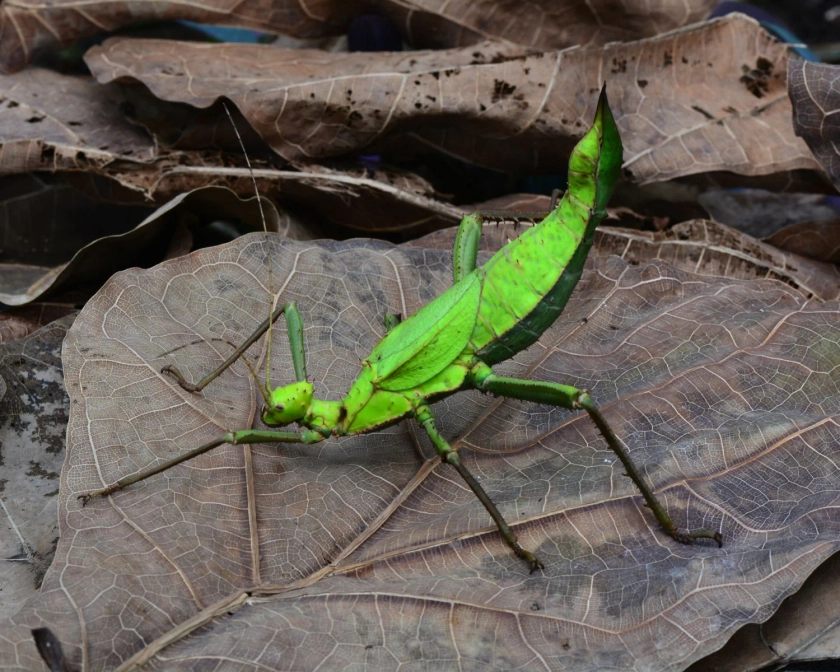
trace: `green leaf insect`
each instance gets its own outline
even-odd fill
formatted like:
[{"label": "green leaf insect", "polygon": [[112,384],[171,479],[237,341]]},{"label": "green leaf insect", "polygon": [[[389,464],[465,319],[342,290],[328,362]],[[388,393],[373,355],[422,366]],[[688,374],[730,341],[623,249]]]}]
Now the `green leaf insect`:
[{"label": "green leaf insect", "polygon": [[413,417],[429,436],[442,461],[453,465],[482,503],[514,553],[528,562],[531,571],[544,566],[534,554],[521,547],[506,521],[475,478],[461,462],[457,451],[440,435],[430,403],[469,388],[501,396],[587,412],[632,479],[665,532],[679,542],[690,543],[702,537],[721,543],[721,532],[708,530],[688,531],[677,528],[586,391],[571,386],[497,376],[491,367],[535,343],[561,314],[580,277],[584,263],[619,176],[622,154],[621,140],[603,89],[591,128],[575,147],[570,157],[568,189],[558,205],[541,222],[501,249],[483,266],[475,267],[483,217],[479,212],[468,215],[461,222],[454,249],[454,285],[402,323],[388,315],[389,331],[362,363],[360,373],[343,400],[332,401],[314,398],[312,384],[307,380],[302,320],[294,302],[279,307],[224,364],[196,385],[189,384],[174,367],[164,367],[187,391],[198,392],[231,364],[266,331],[281,313],[286,315],[296,382],[272,390],[262,389],[265,404],[262,419],[267,427],[283,427],[296,422],[301,431],[256,430],[233,431],[148,471],[129,476],[108,487],[81,495],[82,500],[109,494],[223,444],[273,443],[278,442],[312,444],[330,438],[368,433]]}]

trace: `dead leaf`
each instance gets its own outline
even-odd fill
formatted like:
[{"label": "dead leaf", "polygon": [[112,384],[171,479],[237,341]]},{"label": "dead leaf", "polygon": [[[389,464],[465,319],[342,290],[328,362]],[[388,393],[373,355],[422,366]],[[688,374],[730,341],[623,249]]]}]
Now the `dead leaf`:
[{"label": "dead leaf", "polygon": [[778,248],[812,259],[840,265],[840,219],[834,219],[829,221],[810,221],[790,225],[770,236],[766,241]]},{"label": "dead leaf", "polygon": [[809,193],[781,193],[758,189],[710,190],[699,195],[698,200],[709,214],[710,218],[746,233],[753,237],[766,240],[785,227],[799,223],[824,221],[837,219],[837,212],[826,202],[824,195]]},{"label": "dead leaf", "polygon": [[34,303],[26,306],[4,309],[0,314],[0,344],[14,340],[23,338],[44,326],[70,313],[75,312],[75,308],[67,304]]},{"label": "dead leaf", "polygon": [[633,0],[617,3],[606,0],[594,0],[584,3],[573,0],[537,0],[529,4],[526,12],[520,3],[464,0],[441,3],[425,0],[380,0],[376,6],[398,26],[404,27],[407,40],[417,48],[445,48],[475,44],[485,39],[493,39],[543,50],[555,49],[578,45],[601,45],[615,41],[628,41],[652,36],[705,18],[717,3],[713,0],[667,0],[651,3],[644,0]]},{"label": "dead leaf", "polygon": [[112,125],[113,119],[122,120],[120,87],[93,86],[88,78],[64,76],[38,67],[16,75],[0,75],[0,176],[46,169],[75,169],[102,166],[116,159],[147,162],[154,158],[154,148],[145,132],[124,122]]},{"label": "dead leaf", "polygon": [[719,651],[689,668],[687,672],[750,672],[764,669],[772,665],[775,669],[784,670],[789,665],[798,661],[813,661],[837,657],[840,652],[837,645],[838,634],[837,596],[840,591],[840,555],[835,554],[815,570],[799,590],[784,601],[773,617],[763,624],[745,626]]},{"label": "dead leaf", "polygon": [[[173,151],[158,147],[154,138],[130,123],[119,107],[128,100],[114,87],[103,87],[87,79],[64,77],[54,72],[33,68],[17,76],[0,76],[0,129],[0,176],[29,171],[59,172],[90,197],[123,204],[142,205],[154,202],[161,205],[185,192],[211,185],[228,187],[246,199],[253,197],[253,182],[239,148],[234,154],[200,151]],[[429,230],[458,223],[462,210],[436,200],[433,187],[417,175],[393,169],[340,168],[314,165],[284,171],[254,156],[252,162],[260,193],[296,210],[306,209],[324,221],[365,231],[380,230],[394,231]],[[28,286],[44,273],[37,269],[15,282],[17,286]],[[40,124],[27,122],[29,118],[50,119],[54,133],[41,133]],[[79,119],[90,119],[82,125]]]},{"label": "dead leaf", "polygon": [[840,78],[840,66],[808,62],[798,59],[792,59],[788,64],[789,95],[793,108],[793,124],[796,135],[804,139],[816,159],[832,181],[835,187],[840,189],[840,159],[835,145],[840,137],[840,126],[837,122],[836,113],[840,106],[840,94],[837,90],[837,83]]},{"label": "dead leaf", "polygon": [[208,2],[206,6],[174,0],[136,3],[107,2],[91,6],[81,4],[75,0],[51,0],[48,4],[38,0],[6,0],[0,8],[0,72],[15,72],[21,69],[38,53],[66,45],[79,38],[102,34],[139,22],[183,19],[214,24],[233,25],[290,34],[300,37],[314,37],[342,32],[361,5],[357,2],[322,0],[304,5],[292,0],[281,0],[268,8],[263,3],[226,0]]},{"label": "dead leaf", "polygon": [[0,71],[13,72],[23,68],[36,53],[52,50],[78,39],[116,30],[137,22],[185,19],[202,23],[241,26],[308,39],[344,33],[353,19],[373,10],[391,18],[415,47],[450,47],[470,45],[489,39],[540,49],[555,49],[578,44],[595,44],[646,37],[704,18],[715,5],[715,0],[661,0],[655,3],[643,0],[630,0],[617,4],[609,0],[595,0],[582,5],[574,0],[535,0],[524,13],[518,3],[478,3],[462,0],[440,4],[419,0],[380,0],[374,3],[343,0],[322,0],[304,5],[292,0],[277,0],[267,12],[266,6],[257,2],[214,1],[205,3],[159,2],[102,2],[95,5],[81,5],[75,0],[52,0],[48,5],[39,0],[6,0],[0,8]]},{"label": "dead leaf", "polygon": [[[65,342],[65,362],[73,412],[68,431],[69,457],[62,475],[61,546],[40,595],[5,628],[6,656],[25,664],[38,659],[28,629],[48,624],[59,637],[71,662],[90,669],[131,668],[147,659],[170,670],[193,666],[197,655],[213,664],[236,659],[242,666],[330,668],[362,663],[388,670],[403,660],[460,660],[507,669],[535,664],[552,669],[628,668],[678,670],[720,646],[741,624],[764,620],[839,543],[832,511],[840,474],[828,452],[837,439],[838,304],[813,304],[777,281],[744,282],[687,274],[659,262],[633,267],[613,256],[586,274],[562,318],[537,345],[499,368],[506,373],[589,387],[680,525],[722,528],[725,547],[677,545],[662,535],[585,416],[463,393],[434,406],[441,426],[513,524],[524,545],[539,552],[548,569],[533,575],[508,550],[479,505],[407,423],[377,433],[310,447],[226,447],[82,509],[75,496],[233,428],[249,427],[262,402],[241,362],[197,397],[175,388],[157,372],[172,361],[195,379],[248,334],[267,312],[266,238],[256,234],[150,269],[119,274],[88,304]],[[273,281],[284,300],[296,299],[303,313],[311,374],[319,396],[340,397],[382,330],[384,311],[410,313],[451,284],[450,251],[418,250],[369,241],[296,243],[272,238]],[[281,331],[272,351],[273,382],[289,381],[290,360]]]},{"label": "dead leaf", "polygon": [[88,197],[74,189],[62,179],[46,174],[20,174],[0,177],[0,230],[3,234],[0,262],[5,263],[17,263],[32,266],[53,266],[69,261],[74,251],[100,237],[125,233],[146,217],[152,209],[148,207],[116,207]]},{"label": "dead leaf", "polygon": [[60,356],[61,345],[67,330],[75,318],[75,314],[64,317],[28,336],[0,345],[0,504],[3,523],[0,527],[0,583],[3,591],[0,612],[4,618],[9,618],[29,599],[36,594],[45,573],[52,561],[59,534],[57,514],[59,474],[65,458],[64,441],[69,405],[64,386]]},{"label": "dead leaf", "polygon": [[815,297],[824,300],[840,300],[840,268],[833,264],[811,260],[793,253],[785,252],[734,229],[710,220],[690,220],[661,232],[623,230],[612,227],[599,229],[597,251],[599,255],[615,254],[633,264],[642,264],[656,258],[688,272],[695,272],[703,276],[713,276],[737,279],[771,278],[787,283],[807,298]]},{"label": "dead leaf", "polygon": [[482,166],[514,172],[563,171],[572,147],[588,125],[602,81],[607,78],[612,108],[623,136],[625,169],[639,182],[659,181],[696,173],[724,170],[752,176],[817,166],[805,143],[792,135],[785,74],[790,51],[750,18],[736,14],[641,41],[526,55],[519,49],[488,42],[463,49],[377,54],[338,54],[309,50],[280,50],[260,45],[194,43],[113,38],[87,52],[85,60],[100,83],[126,78],[142,82],[160,99],[206,108],[223,95],[232,101],[266,142],[287,160],[308,161],[360,151],[436,150]]},{"label": "dead leaf", "polygon": [[[113,273],[131,266],[151,266],[163,259],[178,256],[177,247],[182,254],[194,247],[192,237],[202,235],[220,219],[239,223],[246,231],[262,230],[263,224],[257,200],[242,201],[230,190],[217,187],[208,187],[180,195],[153,213],[125,234],[100,237],[78,250],[67,263],[51,268],[28,267],[15,264],[0,265],[0,301],[10,305],[21,305],[49,295],[59,290],[92,293]],[[286,214],[281,215],[269,200],[263,199],[263,209],[268,229],[298,239],[306,239],[313,234]],[[46,226],[52,226],[54,220],[46,219]],[[185,242],[178,238],[184,235],[190,237]]]}]

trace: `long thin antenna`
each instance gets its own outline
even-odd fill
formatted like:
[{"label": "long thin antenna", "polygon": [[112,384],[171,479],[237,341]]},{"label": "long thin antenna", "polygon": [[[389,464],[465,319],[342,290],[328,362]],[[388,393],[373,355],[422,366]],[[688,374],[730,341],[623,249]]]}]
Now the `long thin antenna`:
[{"label": "long thin antenna", "polygon": [[[267,225],[262,204],[262,200],[260,196],[252,167],[243,141],[230,111],[226,103],[221,103],[229,119],[239,143],[248,168],[257,200],[264,231],[268,235]],[[271,320],[277,299],[274,294],[273,287],[273,260],[270,242],[267,235],[267,246],[268,280],[270,300],[269,304],[268,319]],[[270,380],[272,334],[273,330],[269,327],[267,338],[266,361],[266,378],[262,397],[267,398],[271,391]],[[256,375],[250,364],[246,361],[249,369]]]}]

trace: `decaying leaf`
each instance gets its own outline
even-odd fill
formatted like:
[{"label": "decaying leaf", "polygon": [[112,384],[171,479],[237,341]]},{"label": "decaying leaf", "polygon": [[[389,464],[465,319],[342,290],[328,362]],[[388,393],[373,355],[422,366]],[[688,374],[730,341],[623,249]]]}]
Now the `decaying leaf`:
[{"label": "decaying leaf", "polygon": [[785,227],[805,222],[823,222],[837,219],[837,211],[827,203],[824,195],[813,193],[780,193],[762,189],[739,189],[709,190],[699,194],[698,200],[708,213],[709,218],[760,239],[767,239]]},{"label": "decaying leaf", "polygon": [[840,218],[828,221],[809,221],[791,225],[777,232],[766,241],[780,249],[786,250],[805,257],[834,264],[840,266]]},{"label": "decaying leaf", "polygon": [[425,0],[381,0],[375,5],[398,26],[404,27],[408,41],[421,48],[444,48],[474,44],[488,38],[544,50],[556,49],[577,45],[603,44],[614,41],[628,41],[652,36],[707,17],[716,3],[712,0],[627,0],[618,4],[607,0],[594,0],[584,3],[573,0],[537,0],[528,4],[525,12],[521,3],[490,0],[458,0],[442,3]]},{"label": "decaying leaf", "polygon": [[[68,262],[52,268],[25,267],[23,273],[17,265],[0,265],[0,301],[10,305],[23,305],[61,289],[92,293],[113,273],[130,266],[151,266],[163,259],[185,253],[193,248],[193,237],[199,236],[219,220],[225,220],[227,225],[234,221],[248,231],[263,230],[263,221],[257,200],[242,201],[230,190],[217,187],[207,187],[178,196],[124,234],[101,237],[89,243],[76,252]],[[287,214],[281,215],[270,201],[263,199],[267,230],[282,233],[294,239],[308,239],[312,234]]]},{"label": "decaying leaf", "polygon": [[791,663],[840,657],[838,618],[836,607],[840,590],[840,555],[835,554],[816,570],[796,593],[787,598],[768,622],[745,626],[719,651],[690,667],[686,672],[755,672],[771,666],[781,670]]},{"label": "decaying leaf", "polygon": [[113,38],[87,52],[85,60],[100,83],[123,79],[140,81],[161,99],[205,108],[223,96],[231,100],[270,146],[285,159],[307,161],[361,151],[435,150],[476,164],[507,171],[564,171],[571,148],[590,122],[600,86],[607,79],[611,105],[623,137],[625,168],[636,181],[651,182],[715,170],[754,175],[818,167],[804,142],[792,134],[786,76],[789,50],[748,17],[736,14],[641,41],[526,55],[521,48],[491,42],[453,50],[370,54],[277,49],[263,45],[213,44]]},{"label": "decaying leaf", "polygon": [[76,315],[68,315],[26,337],[0,345],[0,509],[0,585],[2,589],[0,615],[8,619],[29,599],[35,595],[52,560],[59,535],[57,513],[59,475],[65,456],[64,438],[70,402],[65,392],[60,357],[62,340]]},{"label": "decaying leaf", "polygon": [[6,309],[0,312],[0,344],[14,340],[23,338],[44,326],[70,313],[76,312],[74,308],[67,304],[35,303],[23,307]]},{"label": "decaying leaf", "polygon": [[608,0],[594,0],[583,5],[575,0],[533,0],[526,11],[516,2],[458,0],[442,3],[425,0],[380,0],[373,2],[354,0],[321,0],[304,4],[294,0],[278,0],[267,9],[264,4],[250,0],[243,2],[220,1],[187,3],[179,1],[126,3],[116,0],[81,6],[77,0],[6,0],[0,7],[0,71],[11,72],[21,69],[37,51],[46,51],[79,38],[97,35],[139,22],[184,19],[203,23],[244,26],[301,38],[313,38],[344,33],[353,19],[373,11],[389,17],[415,47],[451,47],[469,45],[489,39],[540,49],[555,49],[580,44],[603,44],[610,41],[636,39],[653,35],[704,18],[715,5],[715,0],[627,0],[618,4]]},{"label": "decaying leaf", "polygon": [[[4,627],[3,663],[37,661],[29,629],[47,625],[57,634],[71,663],[87,669],[134,669],[144,661],[172,670],[233,660],[243,669],[306,669],[364,665],[384,670],[419,661],[487,668],[679,670],[720,646],[741,624],[764,620],[840,542],[835,513],[840,471],[831,456],[838,439],[838,304],[809,303],[783,283],[700,277],[657,262],[633,267],[614,257],[592,264],[561,319],[535,346],[498,368],[508,374],[560,381],[589,388],[680,525],[721,528],[725,545],[679,546],[661,533],[586,417],[542,406],[461,393],[434,406],[440,426],[511,522],[524,545],[540,553],[547,570],[532,574],[509,551],[479,504],[407,422],[376,434],[309,446],[226,447],[83,508],[76,496],[234,428],[250,427],[263,402],[241,362],[198,396],[185,393],[158,372],[172,362],[193,379],[209,369],[264,318],[268,310],[267,249],[271,249],[273,289],[302,308],[310,374],[319,396],[342,396],[383,329],[383,312],[410,314],[451,284],[450,251],[410,249],[369,241],[299,243],[254,235],[143,271],[131,270],[114,277],[82,312],[65,343],[64,360],[72,408],[60,506],[62,534],[56,559],[39,596]],[[292,367],[281,329],[272,350],[272,381],[289,381]]]},{"label": "decaying leaf", "polygon": [[661,260],[683,270],[703,275],[737,279],[769,278],[776,279],[789,284],[805,296],[826,300],[840,300],[840,269],[834,264],[816,261],[781,250],[724,225],[708,220],[691,220],[676,225],[663,232],[646,232],[603,227],[599,232],[598,255],[615,254],[633,264],[645,263],[653,259]]},{"label": "decaying leaf", "polygon": [[803,138],[835,186],[840,190],[840,157],[837,150],[837,142],[840,137],[840,127],[837,120],[837,111],[840,107],[840,90],[837,85],[840,80],[840,66],[808,62],[794,58],[788,64],[789,94],[793,108],[793,124],[796,135]]},{"label": "decaying leaf", "polygon": [[[129,100],[113,87],[104,87],[88,79],[67,77],[42,69],[33,68],[17,75],[0,77],[0,175],[15,175],[28,171],[59,172],[89,196],[123,204],[143,205],[152,202],[161,205],[183,193],[209,185],[226,186],[245,198],[253,198],[253,182],[238,146],[233,155],[217,152],[168,150],[157,145],[156,139],[129,121],[120,109]],[[314,165],[283,169],[252,157],[259,192],[285,205],[304,208],[328,222],[364,231],[381,230],[397,231],[426,230],[454,225],[460,218],[461,210],[435,199],[434,189],[423,179],[406,171],[378,169],[374,173],[358,165],[344,169]],[[26,287],[43,273],[37,270],[16,284]],[[229,124],[223,110],[219,110],[220,119]]]}]

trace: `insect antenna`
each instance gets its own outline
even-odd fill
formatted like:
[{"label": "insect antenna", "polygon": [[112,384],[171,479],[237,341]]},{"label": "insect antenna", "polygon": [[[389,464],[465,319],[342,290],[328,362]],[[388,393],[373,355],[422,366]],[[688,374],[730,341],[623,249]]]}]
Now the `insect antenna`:
[{"label": "insect antenna", "polygon": [[273,330],[270,325],[278,297],[275,297],[273,289],[273,260],[271,246],[268,236],[268,229],[260,195],[253,170],[245,147],[233,117],[226,103],[224,101],[222,105],[230,121],[246,162],[256,197],[261,219],[267,242],[268,283],[269,295],[269,326],[267,335],[266,354],[266,376],[264,385],[260,380],[254,368],[244,354],[242,356],[258,387],[266,405],[270,405],[270,388],[271,350]]}]

